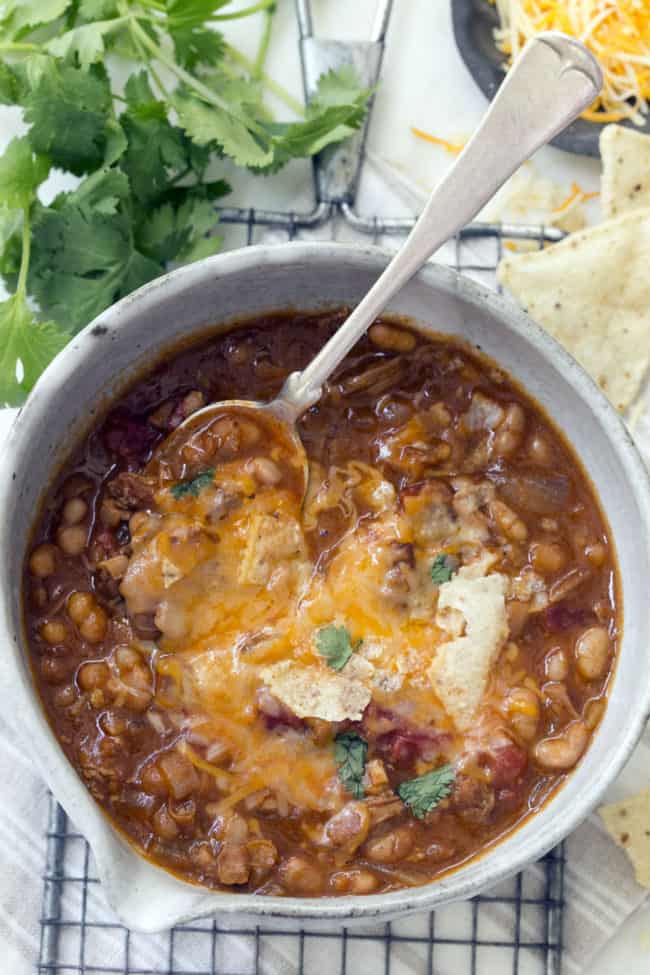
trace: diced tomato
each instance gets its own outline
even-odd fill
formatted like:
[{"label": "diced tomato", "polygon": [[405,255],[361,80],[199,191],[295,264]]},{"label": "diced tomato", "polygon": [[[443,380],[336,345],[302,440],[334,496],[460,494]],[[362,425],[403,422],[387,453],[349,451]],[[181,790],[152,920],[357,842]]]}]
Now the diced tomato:
[{"label": "diced tomato", "polygon": [[508,787],[517,781],[524,771],[527,765],[528,759],[526,752],[514,743],[497,747],[488,753],[485,764],[489,767],[492,773],[492,784],[497,789]]},{"label": "diced tomato", "polygon": [[545,628],[553,632],[560,632],[569,629],[574,626],[584,626],[593,621],[596,615],[590,610],[583,608],[574,608],[569,606],[565,603],[559,603],[546,609],[543,614],[543,619]]}]

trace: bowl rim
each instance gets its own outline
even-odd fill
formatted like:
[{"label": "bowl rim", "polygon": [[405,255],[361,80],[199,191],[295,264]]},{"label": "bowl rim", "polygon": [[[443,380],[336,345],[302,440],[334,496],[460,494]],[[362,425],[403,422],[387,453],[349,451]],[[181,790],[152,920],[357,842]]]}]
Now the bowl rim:
[{"label": "bowl rim", "polygon": [[[32,742],[44,748],[49,762],[36,761],[54,794],[53,780],[73,776],[85,796],[85,804],[79,801],[79,790],[70,786],[75,802],[66,794],[60,801],[64,808],[84,808],[91,823],[84,825],[110,903],[131,928],[150,931],[206,914],[241,914],[263,918],[337,920],[385,918],[430,909],[440,904],[467,898],[513,874],[549,851],[585,818],[629,758],[650,713],[650,668],[644,677],[643,707],[629,716],[622,733],[612,742],[606,769],[592,789],[580,794],[563,817],[551,817],[514,859],[503,854],[523,828],[540,814],[534,814],[509,833],[442,877],[421,886],[377,895],[309,898],[262,897],[253,894],[217,892],[178,880],[187,895],[185,910],[177,909],[158,926],[138,926],[137,919],[124,913],[111,897],[111,843],[103,840],[107,831],[119,835],[74,771],[52,733],[31,675],[26,682],[18,658],[25,653],[23,635],[12,634],[11,581],[4,560],[0,573],[0,630],[16,647],[15,655],[10,654],[10,692],[18,696]],[[73,383],[79,359],[100,330],[127,330],[131,319],[146,314],[147,307],[163,303],[177,292],[224,276],[255,272],[260,267],[353,263],[359,271],[380,272],[394,253],[376,246],[323,242],[292,242],[283,244],[255,245],[216,255],[175,270],[147,284],[98,315],[48,366],[13,424],[4,448],[10,464],[26,450],[25,432],[64,383]],[[434,292],[443,292],[502,321],[507,333],[514,331],[579,395],[596,418],[605,437],[621,462],[621,473],[643,515],[642,533],[650,565],[650,477],[622,420],[595,383],[576,362],[546,331],[531,320],[513,301],[450,268],[430,262],[414,278]],[[0,551],[10,544],[10,525],[5,513],[13,494],[13,477],[0,479]],[[155,872],[171,876],[164,868],[151,864]],[[135,848],[128,844],[132,856],[142,858]],[[546,804],[552,807],[559,791]],[[571,776],[559,792],[570,787]]]}]

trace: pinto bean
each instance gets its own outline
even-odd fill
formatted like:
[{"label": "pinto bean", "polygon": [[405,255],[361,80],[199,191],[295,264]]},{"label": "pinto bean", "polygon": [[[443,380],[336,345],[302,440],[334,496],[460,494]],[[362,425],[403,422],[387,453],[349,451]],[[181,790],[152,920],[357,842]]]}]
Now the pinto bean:
[{"label": "pinto bean", "polygon": [[528,454],[532,462],[537,465],[545,467],[550,465],[553,460],[553,451],[547,439],[542,433],[535,432],[528,442],[527,449]]},{"label": "pinto bean", "polygon": [[387,351],[406,352],[412,351],[415,348],[416,340],[415,336],[411,333],[401,329],[381,323],[376,323],[369,328],[368,332],[368,336],[371,342],[377,347]]},{"label": "pinto bean", "polygon": [[536,762],[543,768],[555,771],[567,770],[575,766],[587,746],[589,734],[586,724],[581,719],[576,719],[568,724],[559,735],[542,739],[534,748],[533,755]]},{"label": "pinto bean", "polygon": [[177,837],[179,832],[179,827],[172,817],[166,805],[164,803],[154,814],[152,818],[152,825],[157,835],[163,839],[171,840]]},{"label": "pinto bean", "polygon": [[370,838],[366,843],[363,850],[365,857],[375,863],[390,864],[400,862],[411,852],[413,845],[412,831],[406,826],[398,826],[383,834]]},{"label": "pinto bean", "polygon": [[220,883],[228,886],[245,884],[248,880],[251,866],[249,853],[245,845],[225,842],[222,846],[217,858],[217,875]]},{"label": "pinto bean", "polygon": [[283,885],[287,890],[306,895],[315,895],[320,892],[323,880],[321,870],[318,865],[303,857],[297,856],[291,856],[279,867],[279,872]]},{"label": "pinto bean", "polygon": [[64,525],[59,528],[57,532],[57,541],[59,546],[65,555],[72,556],[80,555],[86,547],[87,543],[87,527],[78,524],[76,525]]},{"label": "pinto bean", "polygon": [[344,846],[351,852],[359,847],[367,837],[370,824],[370,819],[368,810],[364,803],[356,801],[350,801],[325,824],[325,836],[334,846]]},{"label": "pinto bean", "polygon": [[255,883],[259,883],[272,869],[278,861],[278,854],[276,846],[272,841],[265,839],[249,840],[246,844],[250,860],[252,878]]},{"label": "pinto bean", "polygon": [[162,756],[159,763],[166,780],[173,799],[182,800],[186,798],[199,787],[199,777],[193,765],[182,755],[177,751],[169,751]]},{"label": "pinto bean", "polygon": [[490,507],[492,515],[498,526],[507,538],[516,542],[522,542],[526,540],[528,535],[528,531],[526,525],[516,512],[503,502],[495,498]]},{"label": "pinto bean", "polygon": [[551,682],[560,682],[565,680],[568,675],[569,667],[567,656],[565,652],[562,648],[556,648],[549,653],[545,659],[545,673]]},{"label": "pinto bean", "polygon": [[607,667],[610,651],[610,643],[608,631],[603,626],[593,626],[584,631],[575,643],[575,652],[578,670],[581,676],[587,681],[596,680],[603,676]]},{"label": "pinto bean", "polygon": [[103,689],[106,685],[110,676],[110,672],[107,664],[103,661],[95,661],[84,663],[80,668],[77,675],[77,682],[81,690],[88,692],[97,689]]},{"label": "pinto bean", "polygon": [[54,545],[46,543],[38,546],[32,553],[29,562],[29,569],[32,574],[38,578],[46,578],[50,576],[55,572],[57,559],[59,552],[58,548]]},{"label": "pinto bean", "polygon": [[604,563],[607,557],[607,549],[605,545],[599,542],[585,546],[585,554],[590,563],[597,568],[601,567]]},{"label": "pinto bean", "polygon": [[539,541],[532,544],[530,548],[529,556],[531,563],[536,570],[544,574],[553,574],[559,572],[565,567],[567,559],[567,554],[564,546],[559,543],[553,542]]},{"label": "pinto bean", "polygon": [[86,517],[88,510],[88,505],[82,498],[76,497],[67,501],[63,507],[62,512],[62,519],[65,524],[72,525],[78,524]]},{"label": "pinto bean", "polygon": [[75,591],[70,596],[67,603],[67,612],[73,622],[77,625],[81,624],[95,608],[97,604],[93,594],[87,591]]},{"label": "pinto bean", "polygon": [[506,408],[505,416],[496,433],[493,443],[493,453],[500,457],[509,457],[521,445],[525,428],[526,420],[523,408],[518,403],[512,403]]},{"label": "pinto bean", "polygon": [[66,627],[62,620],[56,619],[52,619],[43,624],[40,631],[41,636],[49,645],[53,646],[61,644],[65,642],[67,634]]},{"label": "pinto bean", "polygon": [[255,478],[263,485],[272,486],[278,484],[282,478],[282,472],[276,463],[269,458],[263,457],[255,457],[250,460],[247,466]]},{"label": "pinto bean", "polygon": [[340,871],[332,875],[331,880],[331,885],[337,892],[358,895],[370,894],[377,890],[380,884],[379,880],[370,870],[357,869],[352,870]]}]

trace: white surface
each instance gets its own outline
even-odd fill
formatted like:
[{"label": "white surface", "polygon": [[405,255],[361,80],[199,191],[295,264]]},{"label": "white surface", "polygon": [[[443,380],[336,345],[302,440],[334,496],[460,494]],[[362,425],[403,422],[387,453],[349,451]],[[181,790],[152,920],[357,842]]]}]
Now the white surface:
[{"label": "white surface", "polygon": [[[466,139],[485,109],[485,100],[471,80],[453,45],[448,0],[396,0],[389,36],[381,84],[377,97],[369,138],[370,159],[395,168],[415,190],[403,192],[403,212],[414,212],[420,197],[451,164],[452,158],[445,152],[420,141],[409,132],[412,124],[451,140]],[[647,975],[650,965],[650,908],[637,912],[590,970],[593,975],[605,975],[622,970],[628,975]],[[232,203],[284,209],[310,190],[309,167],[296,162],[280,175],[267,180],[236,174]],[[320,34],[341,38],[367,38],[375,7],[375,0],[314,0],[316,28]],[[295,92],[300,90],[300,75],[296,44],[297,35],[291,0],[280,0],[268,66],[268,71]],[[548,147],[537,154],[534,164],[538,171],[564,185],[567,193],[574,179],[586,190],[598,189],[599,164],[596,160],[578,158]],[[381,183],[370,165],[362,183],[358,208],[364,213],[382,212]],[[0,106],[0,148],[21,129],[16,111]],[[241,47],[253,52],[256,41],[249,20],[230,25],[229,34]],[[56,174],[45,189],[45,200],[75,181]],[[42,869],[38,857],[26,853],[20,858],[24,870],[34,876]],[[12,974],[31,969],[4,955]],[[21,825],[8,806],[8,820],[19,836]],[[25,956],[36,950],[34,941],[22,945]],[[611,890],[613,901],[620,891]],[[397,215],[392,201],[391,215]],[[0,434],[4,419],[0,416]]]}]

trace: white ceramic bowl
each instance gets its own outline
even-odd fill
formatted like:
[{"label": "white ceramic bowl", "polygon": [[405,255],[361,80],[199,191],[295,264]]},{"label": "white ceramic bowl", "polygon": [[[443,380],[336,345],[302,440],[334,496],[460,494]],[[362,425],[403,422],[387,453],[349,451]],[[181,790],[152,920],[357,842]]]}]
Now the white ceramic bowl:
[{"label": "white ceramic bowl", "polygon": [[20,724],[50,788],[91,844],[108,899],[126,926],[141,930],[158,930],[185,919],[213,912],[255,919],[282,918],[284,923],[388,919],[474,895],[544,854],[583,820],[628,758],[650,710],[650,624],[647,589],[650,572],[650,489],[647,474],[621,421],[595,385],[567,353],[510,302],[447,269],[430,264],[405,287],[389,310],[412,317],[421,327],[464,337],[496,360],[537,399],[575,446],[596,488],[607,515],[618,553],[624,604],[624,632],[607,712],[583,760],[550,802],[512,834],[463,867],[426,886],[376,896],[300,899],[210,892],[178,880],[139,856],[116,832],[64,756],[44,716],[26,660],[21,609],[22,564],[41,496],[69,449],[132,378],[182,336],[198,333],[210,324],[281,308],[311,309],[358,301],[386,264],[389,256],[373,247],[296,243],[273,247],[253,247],[198,262],[152,282],[102,314],[70,343],[45,372],[16,420],[5,448],[8,476],[0,484],[0,634],[10,680],[4,701]]}]

